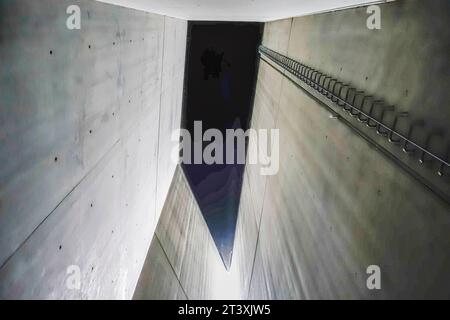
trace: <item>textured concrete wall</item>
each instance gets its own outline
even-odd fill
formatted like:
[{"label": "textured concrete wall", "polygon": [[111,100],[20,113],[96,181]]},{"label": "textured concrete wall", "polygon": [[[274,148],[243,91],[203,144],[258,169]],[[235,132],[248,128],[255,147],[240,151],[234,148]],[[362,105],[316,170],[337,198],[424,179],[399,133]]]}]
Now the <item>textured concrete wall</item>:
[{"label": "textured concrete wall", "polygon": [[156,206],[157,214],[161,213],[176,167],[176,163],[170,160],[173,144],[171,141],[171,137],[173,130],[180,127],[181,119],[181,108],[182,104],[185,61],[187,30],[187,23],[186,21],[165,17],[164,38],[163,69],[162,75],[161,92],[159,131],[158,173],[157,184],[157,199]]},{"label": "textured concrete wall", "polygon": [[187,299],[186,295],[172,266],[158,238],[155,236],[153,239],[150,247],[134,294],[132,299],[139,300],[185,300]]},{"label": "textured concrete wall", "polygon": [[[0,298],[131,298],[135,288],[160,212],[157,199],[164,199],[175,168],[167,157],[171,129],[179,125],[187,22],[91,1],[21,0],[0,2],[0,109],[0,180]],[[66,7],[77,3],[81,9],[81,30],[67,30],[66,25]],[[66,269],[72,265],[79,266],[81,273],[81,290],[69,290],[66,285]]]},{"label": "textured concrete wall", "polygon": [[[260,176],[259,165],[247,165],[243,184],[231,270],[225,272],[200,213],[181,171],[177,173],[164,209],[135,295],[137,299],[168,297],[198,299],[221,297],[247,298],[254,299],[367,298],[415,298],[448,297],[448,276],[450,239],[446,233],[450,224],[449,205],[342,123],[329,118],[329,111],[265,62],[260,62],[252,121],[254,129],[280,128],[280,172],[274,176]],[[443,57],[449,44],[446,30],[431,34],[423,31],[429,26],[440,29],[446,23],[448,12],[440,9],[448,3],[439,0],[425,11],[423,3],[411,0],[382,5],[382,31],[369,31],[365,26],[366,9],[362,8],[266,23],[263,44],[387,99],[418,117],[426,117],[433,126],[439,126],[443,120],[437,119],[434,111],[430,118],[414,101],[426,104],[445,118],[448,110],[442,108],[442,101],[448,100],[448,93],[441,89],[443,84],[448,83],[445,72],[428,74],[427,69],[447,66]],[[373,264],[381,266],[381,291],[369,291],[366,286],[366,268]],[[433,93],[430,98],[421,86],[422,78]],[[168,277],[155,277],[162,265]],[[423,47],[432,49],[428,58],[423,57]],[[164,261],[152,267],[152,261]],[[166,282],[170,290],[162,290]]]},{"label": "textured concrete wall", "polygon": [[[257,168],[247,167],[248,184],[254,197],[241,198],[241,206],[253,207],[259,228],[257,236],[247,235],[258,244],[251,263],[249,298],[399,298],[450,297],[448,291],[450,260],[447,254],[450,248],[450,206],[340,122],[329,118],[329,113],[316,101],[266,63],[261,61],[252,124],[254,128],[280,128],[280,172],[276,175],[265,178],[257,175]],[[365,23],[367,16],[365,8],[354,9],[267,23],[263,43],[269,47],[380,96],[414,114],[427,119],[432,126],[439,126],[450,120],[448,110],[449,92],[444,88],[448,83],[448,36],[448,1],[427,2],[412,0],[382,4],[382,30],[368,31]],[[369,291],[366,286],[366,267],[373,264],[380,266],[382,290]],[[241,216],[238,223],[245,223]]]},{"label": "textured concrete wall", "polygon": [[135,292],[134,299],[165,299],[169,298],[184,299],[223,299],[239,297],[239,285],[238,270],[226,271],[217,249],[182,169],[178,166],[163,208],[158,226]]}]

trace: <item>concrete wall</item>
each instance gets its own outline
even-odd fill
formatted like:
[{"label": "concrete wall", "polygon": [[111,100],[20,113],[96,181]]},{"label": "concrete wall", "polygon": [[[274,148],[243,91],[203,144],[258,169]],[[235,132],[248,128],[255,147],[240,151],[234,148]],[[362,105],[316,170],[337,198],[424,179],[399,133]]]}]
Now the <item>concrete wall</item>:
[{"label": "concrete wall", "polygon": [[[342,122],[330,119],[328,110],[265,62],[261,62],[258,79],[252,124],[254,128],[280,128],[280,171],[276,176],[260,177],[256,166],[248,166],[246,172],[251,196],[241,198],[241,206],[249,209],[240,211],[238,229],[252,230],[247,234],[248,252],[252,252],[253,242],[257,244],[250,261],[249,273],[240,275],[250,281],[248,297],[260,299],[363,298],[448,298],[450,238],[447,231],[450,226],[450,208],[448,204],[379,152]],[[448,74],[442,71],[448,70],[448,1],[423,1],[411,0],[382,4],[382,30],[368,31],[365,23],[367,16],[365,7],[268,23],[265,28],[264,45],[380,96],[416,116],[425,118],[434,128],[450,121],[448,110],[449,93],[444,87],[449,83]],[[374,264],[381,267],[382,290],[369,291],[366,286],[366,267]],[[254,224],[259,228],[255,235]]]},{"label": "concrete wall", "polygon": [[221,259],[219,253],[188,183],[182,169],[178,167],[171,185],[151,246],[134,295],[134,299],[226,299],[239,297],[239,285],[238,270],[227,272]]},{"label": "concrete wall", "polygon": [[[175,169],[168,157],[170,133],[180,122],[187,22],[91,1],[21,0],[0,2],[0,102],[0,160],[0,298],[131,298],[156,226],[164,198]],[[67,30],[66,25],[66,7],[77,3],[81,9],[81,30]],[[71,290],[66,287],[67,268],[72,265],[79,266],[81,273],[81,290]]]},{"label": "concrete wall", "polygon": [[[177,173],[165,206],[134,299],[177,298],[201,299],[219,297],[260,299],[427,298],[449,298],[448,279],[450,239],[446,233],[450,225],[449,205],[343,123],[329,118],[329,110],[265,62],[260,62],[252,121],[254,129],[280,128],[280,172],[274,176],[260,176],[259,165],[247,165],[243,184],[231,270],[225,272],[191,192],[181,171]],[[449,65],[443,62],[448,42],[447,31],[442,27],[448,20],[445,1],[437,1],[425,10],[423,2],[410,0],[382,5],[383,28],[374,35],[365,27],[366,7],[312,16],[282,20],[266,24],[263,44],[378,95],[419,117],[425,117],[432,126],[439,126],[448,113],[442,106],[449,94],[441,88],[448,81],[445,74],[429,74],[427,70]],[[366,267],[374,264],[381,267],[381,291],[369,291],[366,286]],[[417,106],[417,100],[435,111],[430,115]],[[441,31],[431,34],[424,31],[427,26]],[[426,59],[422,47],[431,49]],[[432,95],[421,86],[424,80]],[[156,277],[159,272],[168,276]]]},{"label": "concrete wall", "polygon": [[[182,299],[241,298],[448,298],[450,206],[342,123],[329,119],[329,111],[265,62],[260,63],[252,122],[252,128],[280,128],[280,171],[276,176],[261,177],[258,166],[247,166],[244,179],[231,270],[227,273],[183,173],[169,161],[171,130],[179,126],[187,22],[90,1],[23,0],[0,2],[0,142],[0,298],[155,298]],[[382,30],[370,32],[364,24],[368,14],[361,8],[266,23],[264,45],[376,94],[426,120],[435,128],[450,122],[449,110],[442,107],[449,101],[448,80],[448,1],[408,0],[382,5]],[[82,30],[70,31],[65,27],[67,6],[76,2],[82,9]],[[366,287],[366,268],[373,263],[381,267],[382,291],[369,291]],[[68,266],[80,267],[81,290],[70,290],[66,285]]]}]

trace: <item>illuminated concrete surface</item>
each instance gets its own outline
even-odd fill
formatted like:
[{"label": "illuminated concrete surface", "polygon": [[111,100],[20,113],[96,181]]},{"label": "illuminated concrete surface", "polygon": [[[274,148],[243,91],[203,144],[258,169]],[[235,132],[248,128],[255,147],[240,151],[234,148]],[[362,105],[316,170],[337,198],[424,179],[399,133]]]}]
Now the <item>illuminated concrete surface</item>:
[{"label": "illuminated concrete surface", "polygon": [[[450,266],[448,228],[450,224],[450,206],[444,202],[338,121],[331,120],[327,111],[287,79],[280,80],[276,70],[261,62],[253,127],[274,123],[280,130],[280,169],[279,174],[266,179],[261,222],[249,298],[296,299],[321,298],[400,298],[449,297],[447,271]],[[435,127],[450,122],[450,113],[444,107],[449,99],[449,92],[444,88],[449,82],[449,77],[440,72],[430,74],[429,70],[448,70],[449,63],[446,57],[449,46],[448,27],[448,2],[400,1],[382,6],[382,28],[374,35],[364,25],[365,8],[356,9],[267,23],[264,44],[310,65],[372,92],[381,93],[387,100],[418,116],[425,116]],[[373,264],[379,265],[382,272],[382,290],[369,291],[366,286],[366,267]],[[251,174],[249,169],[250,187],[262,191],[261,178]],[[274,114],[268,120],[262,119],[261,114]],[[290,35],[288,44],[283,39],[280,34]],[[260,208],[259,200],[254,204]]]},{"label": "illuminated concrete surface", "polygon": [[[225,268],[218,251],[182,170],[178,166],[155,234],[152,246],[149,251],[146,262],[142,271],[134,298],[139,299],[157,299],[169,297],[184,299],[239,299],[239,281],[238,274],[235,270],[228,272]],[[169,285],[171,290],[167,290]]]},{"label": "illuminated concrete surface", "polygon": [[[187,22],[171,18],[91,1],[81,1],[82,15],[82,29],[70,31],[66,27],[66,7],[73,2],[56,0],[1,2],[0,58],[2,68],[0,84],[1,117],[0,218],[0,298],[131,298],[158,220],[159,214],[175,169],[167,160],[168,146],[172,129],[180,124]],[[66,285],[67,268],[73,265],[80,267],[82,281],[81,290],[69,290]]]},{"label": "illuminated concrete surface", "polygon": [[[186,21],[89,1],[81,1],[85,19],[81,31],[68,31],[65,27],[67,0],[21,1],[21,6],[0,4],[0,58],[2,70],[0,74],[0,160],[0,298],[147,299],[206,299],[229,298],[271,299],[352,298],[449,298],[450,206],[398,167],[342,123],[331,119],[327,110],[265,62],[260,62],[252,121],[252,128],[280,128],[280,171],[276,176],[261,177],[258,166],[246,166],[230,272],[226,271],[182,170],[169,162],[169,132],[179,124],[186,39]],[[367,30],[365,7],[266,23],[263,44],[378,95],[418,117],[426,117],[433,127],[447,127],[450,122],[449,95],[449,3],[445,0],[425,1],[407,0],[382,5],[382,30]],[[366,267],[373,264],[381,266],[382,291],[366,289]],[[73,265],[81,267],[81,290],[67,288],[67,268]]]},{"label": "illuminated concrete surface", "polygon": [[269,21],[288,17],[304,15],[350,7],[370,3],[385,2],[387,1],[355,0],[322,0],[318,1],[304,0],[238,0],[229,0],[225,1],[217,0],[112,0],[97,0],[99,1],[136,9],[169,16],[187,20],[230,21]]},{"label": "illuminated concrete surface", "polygon": [[[233,290],[240,298],[261,299],[306,299],[449,298],[448,279],[450,238],[447,231],[450,225],[449,205],[431,192],[340,122],[329,118],[329,113],[322,106],[265,62],[260,63],[252,121],[252,128],[280,128],[280,172],[274,176],[264,177],[259,174],[259,166],[247,166],[241,199],[231,273],[227,274],[235,279]],[[442,9],[443,2],[424,8],[420,1],[405,1],[383,6],[385,28],[372,37],[365,25],[365,8],[278,21],[266,24],[263,44],[358,85],[369,91],[381,92],[388,99],[417,115],[422,111],[415,102],[419,101],[441,111],[439,119],[432,120],[433,126],[449,119],[441,104],[449,95],[441,87],[448,79],[427,74],[426,70],[436,64],[442,66],[448,45],[447,29],[443,28],[449,12]],[[212,260],[203,258],[205,242],[212,242],[207,234],[202,234],[204,222],[197,217],[194,222],[177,211],[189,212],[190,219],[201,215],[191,199],[175,207],[169,195],[169,204],[163,212],[156,234],[165,238],[161,242],[188,298],[211,298],[216,295],[209,280],[221,275],[208,266],[218,259],[216,254],[207,254]],[[366,268],[374,264],[380,266],[382,274],[382,290],[368,290]],[[427,38],[417,23],[418,19],[426,26],[433,26],[440,31]],[[178,190],[169,192],[176,199],[190,198],[188,189],[184,186],[183,197]],[[428,88],[434,92],[431,100],[420,87],[422,79],[426,79]],[[434,49],[428,53],[434,59],[425,59],[422,47]],[[387,81],[391,77],[398,77],[395,82]],[[146,268],[142,276],[152,271]],[[174,181],[174,185],[186,184]],[[413,91],[415,99],[409,98]]]}]

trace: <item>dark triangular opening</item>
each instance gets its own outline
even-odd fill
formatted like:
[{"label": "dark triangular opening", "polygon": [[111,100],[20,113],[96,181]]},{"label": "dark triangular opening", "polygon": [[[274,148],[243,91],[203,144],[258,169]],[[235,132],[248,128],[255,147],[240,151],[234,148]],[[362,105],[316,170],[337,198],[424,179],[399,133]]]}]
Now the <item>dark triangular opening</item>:
[{"label": "dark triangular opening", "polygon": [[[194,137],[194,121],[202,121],[202,133],[209,129],[218,129],[225,136],[226,129],[248,129],[250,121],[254,95],[258,61],[257,54],[261,38],[263,25],[259,23],[213,22],[189,22],[183,105],[182,127],[190,132],[193,143]],[[244,171],[244,164],[205,164],[202,160],[202,164],[182,164],[183,169],[226,268],[230,268]],[[210,142],[202,142],[204,149]],[[224,158],[227,153],[223,150]]]}]

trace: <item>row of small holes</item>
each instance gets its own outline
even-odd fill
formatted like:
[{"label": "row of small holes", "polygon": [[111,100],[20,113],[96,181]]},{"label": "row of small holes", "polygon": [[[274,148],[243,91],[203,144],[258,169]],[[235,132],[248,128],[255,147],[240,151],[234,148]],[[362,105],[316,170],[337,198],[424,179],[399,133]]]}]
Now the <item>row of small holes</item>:
[{"label": "row of small holes", "polygon": [[[53,50],[51,50],[49,51],[50,55],[53,55]],[[93,47],[89,44],[88,47],[90,49]],[[113,42],[113,46],[114,45],[117,43]],[[145,38],[142,38],[143,42]],[[130,40],[130,43],[132,43],[132,40]]]},{"label": "row of small holes", "polygon": [[[54,162],[56,162],[58,161],[58,157],[55,157],[54,160]],[[53,55],[53,50],[50,50],[49,53],[51,55]],[[62,250],[62,245],[60,245],[59,248],[59,250]],[[88,45],[88,48],[90,49],[93,47],[90,45]],[[90,205],[91,209],[93,207],[93,203],[91,203]],[[89,133],[92,134],[92,130],[89,130]],[[113,111],[112,116],[115,116],[115,112],[114,113]],[[113,42],[113,46],[114,45],[117,43]],[[112,235],[114,232],[114,230],[112,230]],[[92,267],[92,272],[94,269],[94,267]],[[130,43],[132,43],[132,40],[130,40]],[[131,103],[131,100],[129,100],[129,103]],[[112,175],[112,178],[114,178],[114,175]],[[141,39],[144,41],[144,38]],[[125,205],[128,206],[128,204]]]}]

